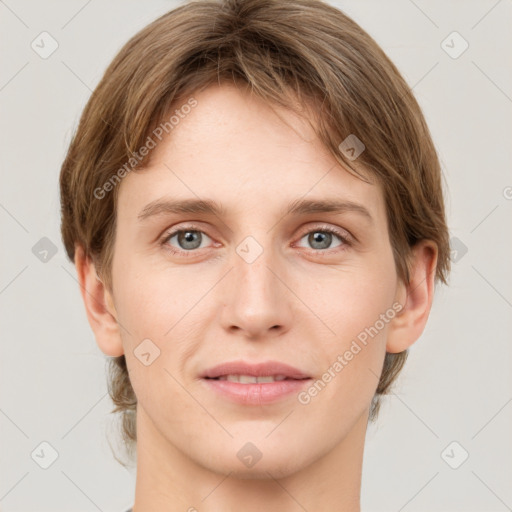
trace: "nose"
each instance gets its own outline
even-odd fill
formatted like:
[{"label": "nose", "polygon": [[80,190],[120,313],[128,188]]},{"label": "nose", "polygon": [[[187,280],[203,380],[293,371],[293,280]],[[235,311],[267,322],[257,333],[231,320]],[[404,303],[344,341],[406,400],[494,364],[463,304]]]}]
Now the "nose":
[{"label": "nose", "polygon": [[[221,314],[222,327],[231,333],[237,333],[250,340],[261,340],[279,336],[290,329],[294,305],[297,301],[289,288],[293,287],[287,272],[285,262],[281,259],[269,248],[264,248],[254,261],[244,252],[242,247],[232,256],[232,269],[226,277],[222,292],[224,307]],[[254,246],[249,249],[254,251]]]}]

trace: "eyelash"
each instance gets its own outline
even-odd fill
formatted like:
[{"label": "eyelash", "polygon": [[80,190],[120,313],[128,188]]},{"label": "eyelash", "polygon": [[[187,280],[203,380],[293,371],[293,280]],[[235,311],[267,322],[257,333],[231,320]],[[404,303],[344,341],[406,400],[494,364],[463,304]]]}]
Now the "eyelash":
[{"label": "eyelash", "polygon": [[[167,243],[171,238],[180,233],[189,231],[205,233],[196,226],[189,225],[165,234],[161,240],[160,245],[173,254],[178,254],[185,257],[192,257],[200,250],[198,249],[187,251],[177,249]],[[351,242],[346,234],[338,229],[327,226],[321,226],[312,229],[301,234],[299,240],[309,234],[319,232],[327,232],[336,235],[341,240],[342,245],[335,248],[335,252],[346,250],[346,246],[352,246]],[[323,256],[334,249],[328,249],[323,250],[317,249],[308,249],[319,255]]]}]

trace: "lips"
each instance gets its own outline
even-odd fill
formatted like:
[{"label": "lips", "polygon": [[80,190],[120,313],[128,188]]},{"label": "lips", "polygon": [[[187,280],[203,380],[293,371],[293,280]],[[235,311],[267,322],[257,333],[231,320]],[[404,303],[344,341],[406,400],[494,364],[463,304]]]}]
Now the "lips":
[{"label": "lips", "polygon": [[209,394],[213,392],[216,396],[235,404],[246,406],[261,406],[280,403],[284,405],[306,387],[312,378],[304,372],[295,367],[275,361],[269,361],[256,364],[252,364],[242,361],[224,362],[205,371],[201,376],[201,382]]},{"label": "lips", "polygon": [[[203,378],[221,380],[227,380],[244,383],[269,382],[285,380],[299,380],[308,379],[311,377],[297,368],[277,361],[269,361],[256,364],[252,364],[242,361],[233,361],[220,364],[206,370],[201,376]],[[268,378],[272,377],[274,381],[264,378]]]}]

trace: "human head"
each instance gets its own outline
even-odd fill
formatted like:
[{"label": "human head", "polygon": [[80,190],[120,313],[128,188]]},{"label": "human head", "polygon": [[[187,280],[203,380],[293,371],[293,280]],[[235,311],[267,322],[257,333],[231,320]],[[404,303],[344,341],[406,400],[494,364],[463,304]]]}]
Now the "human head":
[{"label": "human head", "polygon": [[[85,108],[61,169],[62,234],[68,257],[74,262],[78,246],[93,260],[99,276],[109,291],[113,292],[112,269],[116,232],[116,215],[123,174],[144,172],[151,159],[152,150],[142,156],[140,149],[148,146],[148,137],[156,138],[162,123],[172,124],[171,115],[184,115],[183,104],[194,110],[193,99],[213,85],[223,83],[248,84],[250,92],[270,106],[287,109],[308,120],[325,148],[334,159],[362,180],[373,181],[382,188],[389,236],[398,278],[405,283],[409,281],[412,249],[421,240],[432,240],[438,248],[435,278],[445,283],[449,265],[448,234],[445,219],[440,166],[432,140],[420,108],[398,70],[370,36],[342,12],[320,1],[227,0],[190,2],[164,15],[136,34],[121,50],[106,71]],[[110,388],[113,400],[123,415],[123,427],[127,442],[136,438],[134,413],[137,403],[131,384],[124,354],[112,358]],[[380,396],[389,391],[407,357],[407,350],[386,353],[382,371],[371,406],[370,419],[377,418]],[[354,161],[339,145],[352,134],[364,143],[364,149]],[[132,158],[134,165],[125,166]]]}]

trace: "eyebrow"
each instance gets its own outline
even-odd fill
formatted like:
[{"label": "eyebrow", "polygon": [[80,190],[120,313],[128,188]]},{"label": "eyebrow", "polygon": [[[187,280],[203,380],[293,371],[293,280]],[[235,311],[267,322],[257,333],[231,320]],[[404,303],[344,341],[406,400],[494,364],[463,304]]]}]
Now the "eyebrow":
[{"label": "eyebrow", "polygon": [[307,200],[299,199],[289,204],[286,213],[289,215],[296,215],[318,213],[338,213],[353,212],[358,213],[367,218],[371,223],[373,220],[372,216],[367,208],[361,204],[349,200],[331,199]]},{"label": "eyebrow", "polygon": [[[185,213],[196,214],[204,214],[216,216],[224,216],[226,212],[225,208],[215,201],[207,199],[190,199],[180,200],[158,199],[145,206],[138,215],[138,220],[142,221],[150,217],[163,214],[181,214]],[[365,217],[372,223],[373,219],[368,209],[361,204],[352,201],[337,199],[299,199],[290,203],[285,210],[285,216],[296,215],[303,215],[319,213],[338,213],[353,212],[358,213]]]}]

